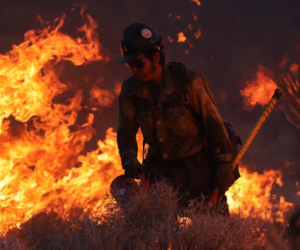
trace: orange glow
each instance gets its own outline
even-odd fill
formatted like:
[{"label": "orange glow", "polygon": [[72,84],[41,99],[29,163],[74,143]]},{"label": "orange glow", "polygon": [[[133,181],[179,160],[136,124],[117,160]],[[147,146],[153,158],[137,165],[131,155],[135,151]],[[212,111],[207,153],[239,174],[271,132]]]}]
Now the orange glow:
[{"label": "orange glow", "polygon": [[[281,179],[283,174],[278,170],[266,170],[261,174],[256,173],[258,172],[249,173],[244,166],[240,166],[240,172],[242,177],[237,180],[236,182],[229,190],[226,194],[228,201],[229,207],[231,212],[240,214],[243,216],[257,216],[262,218],[266,220],[271,220],[284,221],[284,213],[294,206],[293,204],[285,201],[285,198],[282,196],[279,197],[272,195],[271,191],[275,185],[282,186],[283,184]],[[276,209],[276,213],[274,213],[274,209]]]},{"label": "orange glow", "polygon": [[184,34],[185,33],[181,32],[179,33],[178,34],[178,42],[185,42],[187,39]]},{"label": "orange glow", "polygon": [[198,0],[191,0],[191,2],[195,2],[199,7],[201,4],[202,3]]},{"label": "orange glow", "polygon": [[192,44],[190,40],[187,40],[187,42],[190,48],[193,49],[195,48],[193,44]]},{"label": "orange glow", "polygon": [[171,36],[167,36],[168,41],[171,43],[174,41]]},{"label": "orange glow", "polygon": [[121,89],[122,83],[120,82],[115,82],[114,87],[114,92],[118,97],[121,92]]},{"label": "orange glow", "polygon": [[244,100],[244,104],[246,109],[250,109],[254,107],[256,105],[260,105],[262,106],[267,104],[271,98],[274,91],[277,87],[274,81],[265,75],[262,71],[258,71],[254,79],[246,82],[245,86],[246,87],[239,92],[243,96]]},{"label": "orange glow", "polygon": [[297,163],[290,161],[286,160],[285,163],[285,167],[288,169],[291,165],[295,165]]},{"label": "orange glow", "polygon": [[198,21],[198,16],[194,13],[192,13],[192,16],[194,21]]},{"label": "orange glow", "polygon": [[278,67],[279,65],[279,68],[284,69],[286,66],[288,62],[288,58],[286,54],[279,63]]},{"label": "orange glow", "polygon": [[196,39],[199,39],[201,35],[201,30],[199,27],[194,35]]}]

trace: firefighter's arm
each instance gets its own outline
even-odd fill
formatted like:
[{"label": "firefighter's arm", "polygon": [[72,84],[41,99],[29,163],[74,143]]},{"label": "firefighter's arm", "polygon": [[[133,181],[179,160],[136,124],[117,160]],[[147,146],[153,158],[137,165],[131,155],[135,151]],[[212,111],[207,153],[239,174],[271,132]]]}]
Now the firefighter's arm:
[{"label": "firefighter's arm", "polygon": [[224,194],[234,182],[235,180],[233,173],[231,170],[232,155],[231,150],[231,145],[229,137],[220,114],[215,103],[213,96],[209,88],[205,78],[202,74],[198,72],[191,75],[188,82],[187,92],[190,97],[190,101],[192,106],[197,113],[200,119],[207,144],[208,150],[214,155],[214,159],[217,167],[217,174],[216,179],[218,184],[220,188],[220,193]]},{"label": "firefighter's arm", "polygon": [[134,105],[132,96],[124,96],[120,95],[119,100],[119,117],[117,135],[117,139],[118,147],[123,167],[127,160],[133,157],[136,157],[138,148],[137,145],[136,136],[138,129],[138,124],[136,123],[135,116],[136,111]]},{"label": "firefighter's arm", "polygon": [[190,100],[191,105],[197,113],[202,124],[209,150],[215,155],[215,162],[227,162],[232,160],[231,151],[231,146],[229,137],[220,114],[215,103],[213,96],[203,75],[199,73],[190,75],[188,83],[187,90]]}]

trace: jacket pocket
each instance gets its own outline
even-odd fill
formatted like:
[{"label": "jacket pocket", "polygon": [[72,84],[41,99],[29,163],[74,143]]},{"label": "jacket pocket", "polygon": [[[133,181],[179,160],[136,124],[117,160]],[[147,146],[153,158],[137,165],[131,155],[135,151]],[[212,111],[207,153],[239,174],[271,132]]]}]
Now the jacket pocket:
[{"label": "jacket pocket", "polygon": [[171,125],[173,134],[175,136],[183,139],[184,138],[192,137],[198,133],[198,128],[195,120],[192,114],[180,103],[176,104],[167,110],[167,115]]}]

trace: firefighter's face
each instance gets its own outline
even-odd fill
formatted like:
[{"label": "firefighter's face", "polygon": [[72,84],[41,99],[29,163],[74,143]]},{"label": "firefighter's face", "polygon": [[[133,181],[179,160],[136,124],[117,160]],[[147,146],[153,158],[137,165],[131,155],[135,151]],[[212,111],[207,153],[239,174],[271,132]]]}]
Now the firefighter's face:
[{"label": "firefighter's face", "polygon": [[160,54],[159,53],[155,53],[152,61],[143,54],[140,55],[133,61],[126,63],[127,65],[130,69],[132,73],[140,82],[145,82],[150,81],[155,77],[158,72],[158,67],[160,66],[159,62],[160,58]]}]

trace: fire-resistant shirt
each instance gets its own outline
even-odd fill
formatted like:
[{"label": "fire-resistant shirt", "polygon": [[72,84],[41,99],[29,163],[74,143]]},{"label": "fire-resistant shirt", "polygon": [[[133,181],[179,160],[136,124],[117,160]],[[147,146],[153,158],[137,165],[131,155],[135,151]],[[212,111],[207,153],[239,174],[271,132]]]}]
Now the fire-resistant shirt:
[{"label": "fire-resistant shirt", "polygon": [[216,162],[227,162],[231,161],[231,146],[229,138],[220,115],[206,81],[202,73],[194,70],[187,70],[187,77],[184,86],[189,98],[191,107],[195,110],[199,119],[197,121],[176,93],[169,68],[166,64],[164,67],[164,80],[159,89],[159,96],[157,96],[158,91],[154,91],[149,84],[140,82],[133,76],[124,81],[122,85],[121,93],[119,97],[119,121],[117,135],[117,142],[122,162],[128,154],[133,154],[137,155],[137,146],[136,135],[139,127],[141,128],[145,143],[149,144],[150,151],[159,159],[166,161],[180,159],[193,154],[201,150],[205,147],[213,154]]}]

